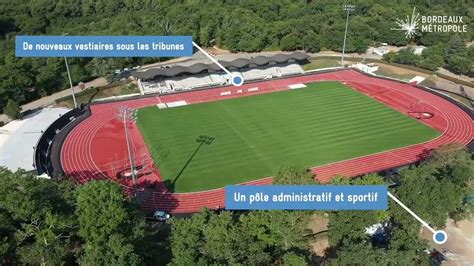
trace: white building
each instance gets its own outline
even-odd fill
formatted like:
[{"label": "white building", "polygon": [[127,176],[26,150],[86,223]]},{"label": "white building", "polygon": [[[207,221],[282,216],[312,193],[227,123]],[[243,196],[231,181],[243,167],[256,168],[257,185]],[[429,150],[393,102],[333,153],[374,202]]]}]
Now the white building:
[{"label": "white building", "polygon": [[426,47],[424,46],[416,46],[414,47],[413,48],[413,53],[416,55],[421,55],[424,49],[426,49]]},{"label": "white building", "polygon": [[389,48],[385,46],[381,46],[383,47],[377,47],[373,49],[373,54],[375,55],[382,56],[390,52]]},{"label": "white building", "polygon": [[357,64],[352,65],[352,67],[356,68],[364,72],[368,73],[372,73],[378,70],[379,66],[374,63],[365,64],[361,63],[357,63]]}]

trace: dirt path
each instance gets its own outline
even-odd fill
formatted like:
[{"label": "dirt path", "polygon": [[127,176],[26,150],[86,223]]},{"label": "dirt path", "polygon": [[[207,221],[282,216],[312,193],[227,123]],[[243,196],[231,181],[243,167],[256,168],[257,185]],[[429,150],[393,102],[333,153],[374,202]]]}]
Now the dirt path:
[{"label": "dirt path", "polygon": [[[310,221],[308,227],[312,232],[313,234],[317,234],[328,230],[328,227],[329,219],[326,217],[321,213],[314,214]],[[311,243],[310,243],[312,250],[313,254],[320,257],[324,257],[326,250],[329,246],[329,242],[327,236],[325,235],[320,237],[316,237],[316,240]]]},{"label": "dirt path", "polygon": [[215,46],[205,49],[207,52],[217,54],[217,55],[222,54],[228,54],[232,53],[228,50],[222,49],[216,46]]},{"label": "dirt path", "polygon": [[453,220],[449,219],[448,220],[444,229],[448,235],[448,239],[446,243],[442,245],[435,244],[432,240],[432,233],[428,230],[424,229],[422,233],[422,238],[429,241],[429,246],[436,249],[441,252],[448,251],[454,255],[447,261],[443,262],[443,265],[474,265],[474,219],[460,221],[455,224]]}]

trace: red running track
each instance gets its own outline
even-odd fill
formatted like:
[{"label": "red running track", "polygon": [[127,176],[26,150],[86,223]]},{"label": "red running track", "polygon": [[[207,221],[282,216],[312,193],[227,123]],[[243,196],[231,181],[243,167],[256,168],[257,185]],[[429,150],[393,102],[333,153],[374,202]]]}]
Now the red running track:
[{"label": "red running track", "polygon": [[[457,142],[466,145],[472,140],[474,133],[474,125],[472,119],[463,111],[455,105],[446,100],[408,84],[368,76],[352,70],[345,70],[336,72],[325,73],[247,84],[240,87],[226,87],[196,91],[117,102],[91,105],[92,115],[74,128],[65,139],[61,152],[61,161],[64,172],[81,184],[93,179],[111,179],[120,183],[129,196],[133,193],[130,180],[120,176],[120,172],[127,172],[129,168],[123,124],[116,119],[117,107],[124,106],[139,108],[164,102],[185,101],[190,104],[265,93],[281,90],[288,90],[288,85],[315,81],[332,80],[340,81],[361,92],[407,115],[415,108],[434,114],[432,118],[419,120],[442,132],[441,136],[430,141],[366,156],[315,167],[311,169],[320,181],[327,181],[335,175],[351,177],[409,164],[417,161],[433,149],[445,144]],[[224,188],[192,193],[169,193],[162,183],[159,171],[151,161],[150,153],[135,125],[130,125],[134,152],[138,166],[143,166],[139,180],[141,207],[146,210],[163,209],[174,213],[197,212],[203,207],[220,208],[225,207]],[[271,177],[245,183],[249,184],[271,184]],[[231,91],[231,95],[221,96],[221,92]],[[248,92],[248,88],[258,88],[258,91]]]}]

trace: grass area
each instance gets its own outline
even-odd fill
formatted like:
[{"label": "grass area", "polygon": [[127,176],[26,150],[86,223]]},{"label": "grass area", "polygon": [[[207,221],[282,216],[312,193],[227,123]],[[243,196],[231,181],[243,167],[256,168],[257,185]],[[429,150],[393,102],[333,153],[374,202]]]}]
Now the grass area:
[{"label": "grass area", "polygon": [[403,73],[399,73],[389,68],[379,64],[379,69],[374,73],[381,76],[384,76],[398,79],[406,81],[412,80],[411,79],[416,76],[415,74]]},{"label": "grass area", "polygon": [[422,86],[432,87],[436,87],[436,82],[433,80],[432,79],[430,76],[429,78],[427,78],[420,83],[418,84]]},{"label": "grass area", "polygon": [[323,68],[333,67],[337,67],[340,66],[340,61],[339,61],[336,59],[311,59],[310,62],[302,66],[305,71]]},{"label": "grass area", "polygon": [[[95,99],[105,98],[117,95],[124,95],[128,94],[139,93],[139,90],[136,84],[132,83],[127,84],[98,90],[98,92],[84,95],[75,98],[78,104],[84,103],[88,103]],[[74,104],[72,98],[58,103],[58,105],[66,107],[73,108]],[[88,88],[91,89],[93,88]]]},{"label": "grass area", "polygon": [[171,190],[178,192],[188,192],[212,189],[274,175],[282,166],[289,165],[305,167],[315,166],[383,151],[429,140],[438,136],[439,132],[380,103],[338,82],[319,82],[307,84],[307,88],[186,106],[159,110],[155,105],[140,109],[138,115],[138,126],[161,173]]}]

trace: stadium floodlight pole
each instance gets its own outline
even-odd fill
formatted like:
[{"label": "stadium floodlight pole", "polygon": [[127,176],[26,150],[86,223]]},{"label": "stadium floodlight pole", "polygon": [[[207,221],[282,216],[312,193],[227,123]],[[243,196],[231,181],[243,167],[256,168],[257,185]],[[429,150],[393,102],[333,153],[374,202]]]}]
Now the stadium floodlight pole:
[{"label": "stadium floodlight pole", "polygon": [[74,104],[74,107],[77,108],[77,103],[76,101],[74,88],[73,86],[71,77],[68,65],[67,59],[68,58],[64,57],[66,68],[69,80],[70,86],[72,92],[72,96]]},{"label": "stadium floodlight pole", "polygon": [[349,14],[355,10],[355,5],[349,4],[343,6],[343,10],[347,12],[345,29],[343,45],[341,61],[341,66],[344,66],[344,58],[346,43],[347,34],[349,18]]},{"label": "stadium floodlight pole", "polygon": [[134,158],[132,153],[131,144],[130,133],[129,135],[128,124],[131,123],[135,123],[136,121],[136,111],[131,109],[127,107],[123,107],[119,108],[118,116],[123,122],[127,147],[129,158],[131,171],[132,181],[133,181],[134,193],[135,198],[136,198],[138,194],[137,181]]}]

